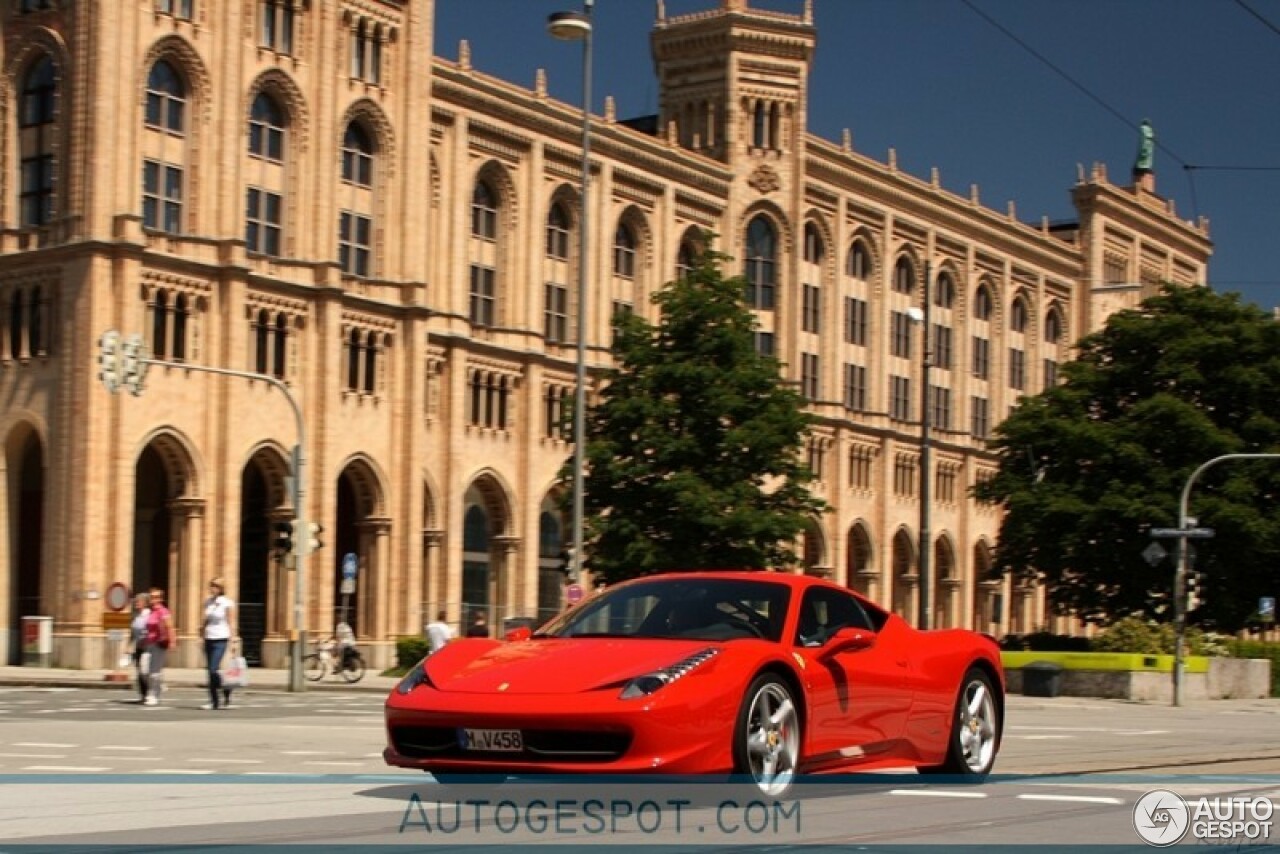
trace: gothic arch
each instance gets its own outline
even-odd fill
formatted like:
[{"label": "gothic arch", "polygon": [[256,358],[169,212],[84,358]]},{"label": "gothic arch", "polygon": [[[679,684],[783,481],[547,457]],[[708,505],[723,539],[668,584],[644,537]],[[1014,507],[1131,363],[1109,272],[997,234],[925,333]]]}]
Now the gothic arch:
[{"label": "gothic arch", "polygon": [[191,449],[191,443],[178,431],[169,427],[161,427],[148,434],[139,445],[134,464],[148,448],[158,455],[167,476],[167,499],[198,498],[202,493],[201,485],[203,465]]},{"label": "gothic arch", "polygon": [[834,239],[834,234],[828,217],[821,209],[812,208],[805,213],[803,220],[804,226],[813,226],[817,231],[823,245],[823,257],[820,264],[823,271],[824,280],[830,277],[832,270],[836,269],[834,265],[839,254]]},{"label": "gothic arch", "polygon": [[281,102],[287,115],[289,131],[296,141],[296,149],[299,156],[307,150],[309,141],[310,112],[304,94],[293,78],[280,69],[270,69],[259,75],[248,88],[242,107],[243,124],[246,130],[255,99],[259,93],[267,94]]},{"label": "gothic arch", "polygon": [[779,252],[778,263],[780,269],[786,269],[785,257],[795,249],[796,238],[788,216],[780,206],[770,200],[759,200],[746,209],[740,217],[736,227],[739,241],[743,241],[751,222],[759,215],[763,215],[769,220],[777,235]]},{"label": "gothic arch", "polygon": [[510,496],[512,492],[509,485],[498,473],[491,469],[483,469],[475,474],[470,480],[466,491],[474,487],[480,495],[486,512],[493,525],[491,529],[491,536],[510,536],[514,534],[514,522]]},{"label": "gothic arch", "polygon": [[357,518],[383,518],[387,516],[385,484],[387,480],[376,463],[363,454],[356,454],[344,461],[339,467],[340,477],[348,477],[352,488],[355,501],[355,513]]},{"label": "gothic arch", "polygon": [[285,488],[286,478],[291,475],[290,462],[291,453],[274,441],[263,441],[251,448],[246,456],[241,469],[249,465],[257,465],[265,478],[268,488],[268,496],[270,507],[278,509],[292,508],[292,497]]},{"label": "gothic arch", "polygon": [[497,194],[497,206],[500,220],[505,219],[505,229],[500,229],[498,234],[499,244],[503,244],[504,234],[509,234],[517,224],[519,206],[515,183],[512,178],[509,169],[496,159],[490,159],[482,164],[476,171],[475,176],[464,197],[468,202],[471,198],[471,189],[477,183],[484,181]]},{"label": "gothic arch", "polygon": [[190,88],[193,113],[199,112],[199,120],[190,122],[188,134],[194,140],[200,136],[200,131],[211,121],[213,93],[211,75],[201,55],[187,40],[177,35],[168,35],[157,40],[148,51],[139,70],[139,76],[136,88],[139,98],[140,116],[144,112],[148,76],[157,61],[166,60],[173,64]]},{"label": "gothic arch", "polygon": [[[382,107],[369,98],[361,98],[348,106],[336,128],[339,136],[339,143],[351,121],[359,121],[370,130],[374,138],[375,153],[379,165],[376,174],[380,193],[388,192],[395,175],[396,142],[393,125]],[[337,150],[341,151],[340,143]]]},{"label": "gothic arch", "polygon": [[[617,224],[627,224],[632,228],[636,236],[638,245],[638,253],[643,252],[640,270],[646,273],[654,269],[654,243],[653,232],[650,226],[648,218],[639,206],[632,204],[626,207],[617,218]],[[609,238],[612,247],[613,234]]]}]

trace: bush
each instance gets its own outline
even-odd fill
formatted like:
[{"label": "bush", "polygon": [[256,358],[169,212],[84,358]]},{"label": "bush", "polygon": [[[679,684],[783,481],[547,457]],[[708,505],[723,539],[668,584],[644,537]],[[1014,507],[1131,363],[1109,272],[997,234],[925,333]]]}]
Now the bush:
[{"label": "bush", "polygon": [[[1090,647],[1093,651],[1135,653],[1150,655],[1175,655],[1176,633],[1173,623],[1161,623],[1136,617],[1127,617],[1114,623],[1092,639]],[[1187,627],[1184,638],[1185,643],[1184,652],[1189,655],[1208,656],[1230,654],[1217,636],[1209,635],[1195,627]]]},{"label": "bush", "polygon": [[1251,640],[1242,640],[1230,639],[1225,644],[1231,656],[1239,658],[1262,659],[1269,659],[1271,664],[1271,697],[1280,697],[1280,643]]},{"label": "bush", "polygon": [[396,648],[397,668],[410,669],[428,654],[429,644],[427,638],[420,636],[405,636],[397,639]]}]

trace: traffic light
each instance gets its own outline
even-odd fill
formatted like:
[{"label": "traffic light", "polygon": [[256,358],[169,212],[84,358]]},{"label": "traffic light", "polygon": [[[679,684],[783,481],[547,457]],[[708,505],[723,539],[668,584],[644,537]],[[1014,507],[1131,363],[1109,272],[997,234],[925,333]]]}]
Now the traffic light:
[{"label": "traffic light", "polygon": [[140,335],[132,334],[123,340],[121,347],[121,356],[119,368],[119,380],[135,397],[142,394],[145,375],[149,366],[144,360],[149,357]]},{"label": "traffic light", "polygon": [[281,521],[274,523],[273,528],[275,532],[272,543],[273,550],[277,553],[277,558],[282,559],[293,552],[293,522]]},{"label": "traffic light", "polygon": [[1193,570],[1187,573],[1186,583],[1187,593],[1187,611],[1193,611],[1200,607],[1204,604],[1204,578],[1203,573]]},{"label": "traffic light", "polygon": [[323,526],[315,522],[310,522],[307,526],[307,533],[305,553],[310,554],[320,549],[323,545],[320,536],[323,531]]},{"label": "traffic light", "polygon": [[119,332],[113,330],[103,333],[99,340],[100,350],[98,359],[99,363],[99,378],[110,393],[114,393],[118,390],[122,380],[120,360],[120,344],[121,340]]},{"label": "traffic light", "polygon": [[572,583],[578,581],[578,570],[576,554],[576,549],[571,547],[566,549],[561,552],[562,563],[561,570],[565,576],[567,582]]}]

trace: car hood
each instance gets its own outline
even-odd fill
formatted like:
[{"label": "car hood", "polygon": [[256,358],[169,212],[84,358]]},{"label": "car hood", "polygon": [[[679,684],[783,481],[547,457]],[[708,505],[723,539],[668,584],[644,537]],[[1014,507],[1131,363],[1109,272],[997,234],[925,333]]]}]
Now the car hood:
[{"label": "car hood", "polygon": [[570,694],[618,685],[633,677],[672,665],[699,650],[719,645],[704,640],[592,638],[543,638],[511,643],[498,643],[483,640],[454,642],[427,659],[426,670],[431,683],[437,690],[456,693],[551,694]]}]

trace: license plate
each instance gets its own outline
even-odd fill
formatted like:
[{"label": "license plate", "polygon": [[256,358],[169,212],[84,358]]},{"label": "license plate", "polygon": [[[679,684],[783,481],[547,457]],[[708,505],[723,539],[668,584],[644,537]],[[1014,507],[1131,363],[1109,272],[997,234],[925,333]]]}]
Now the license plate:
[{"label": "license plate", "polygon": [[458,743],[465,751],[519,752],[523,750],[522,732],[518,730],[458,728]]}]

